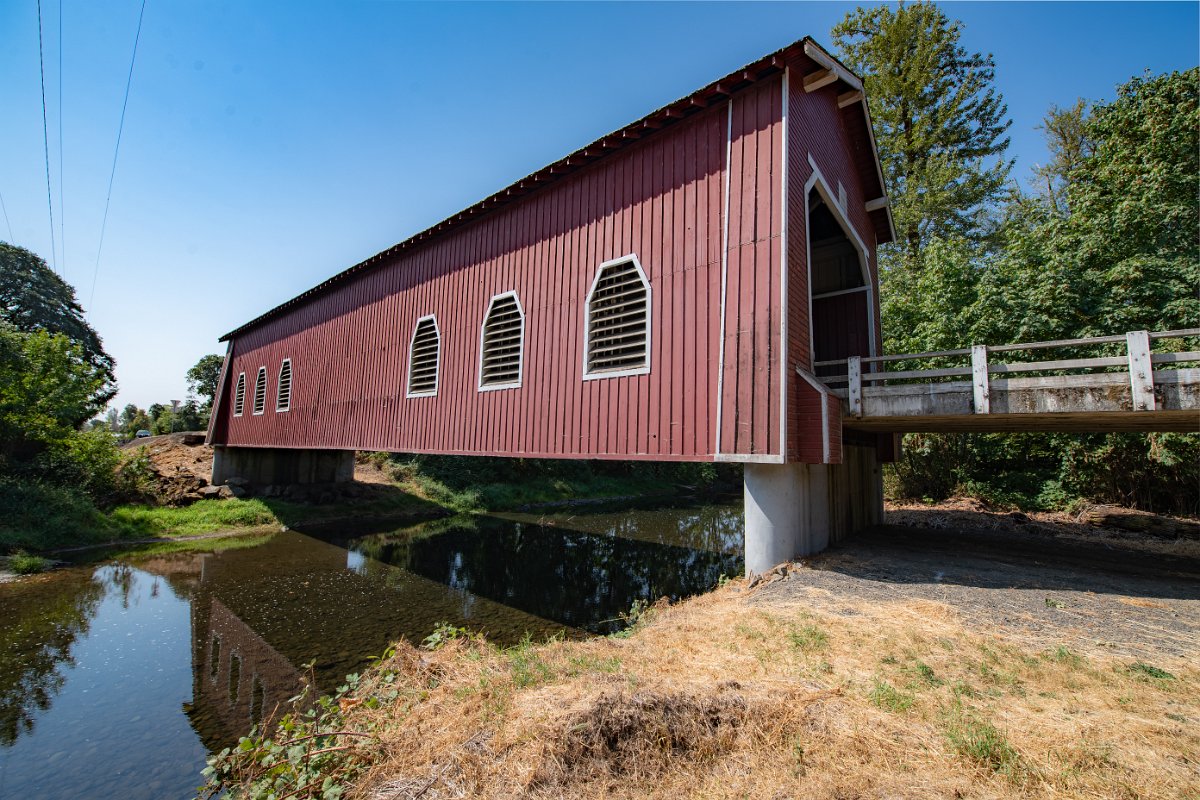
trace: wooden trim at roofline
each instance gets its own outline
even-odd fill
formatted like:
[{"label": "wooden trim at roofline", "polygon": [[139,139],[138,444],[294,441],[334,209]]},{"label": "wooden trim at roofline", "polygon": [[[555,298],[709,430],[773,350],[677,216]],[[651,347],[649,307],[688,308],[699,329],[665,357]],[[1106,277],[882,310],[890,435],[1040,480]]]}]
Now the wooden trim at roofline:
[{"label": "wooden trim at roofline", "polygon": [[[220,337],[219,341],[227,341],[276,317],[293,307],[303,303],[358,273],[419,245],[435,237],[553,183],[681,120],[714,107],[764,80],[781,73],[788,61],[798,56],[804,56],[835,72],[841,82],[861,89],[861,81],[810,37],[805,37],[773,53],[769,54],[690,94],[685,96],[533,173],[456,214],[375,255],[333,276]],[[867,125],[882,187],[882,178],[868,114]],[[865,102],[861,103],[864,115],[868,113]]]},{"label": "wooden trim at roofline", "polygon": [[229,339],[228,343],[211,408],[210,409],[210,418],[206,433],[205,445],[213,445],[213,435],[221,409],[224,398],[224,392],[232,360],[233,340]]}]

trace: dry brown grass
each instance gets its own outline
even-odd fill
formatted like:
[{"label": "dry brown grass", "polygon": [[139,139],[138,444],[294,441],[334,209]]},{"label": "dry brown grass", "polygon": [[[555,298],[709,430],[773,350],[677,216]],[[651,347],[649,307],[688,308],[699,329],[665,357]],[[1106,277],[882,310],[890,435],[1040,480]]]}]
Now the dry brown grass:
[{"label": "dry brown grass", "polygon": [[458,640],[433,653],[404,648],[383,668],[395,671],[399,700],[381,709],[354,708],[349,721],[383,727],[383,753],[356,790],[361,798],[534,797],[691,798],[1023,797],[1200,798],[1200,671],[1185,659],[1137,665],[1100,654],[1082,655],[1062,648],[1036,653],[964,628],[952,608],[930,602],[859,604],[851,615],[832,615],[802,607],[750,605],[743,581],[656,613],[629,638],[550,643],[498,651],[479,641]]}]

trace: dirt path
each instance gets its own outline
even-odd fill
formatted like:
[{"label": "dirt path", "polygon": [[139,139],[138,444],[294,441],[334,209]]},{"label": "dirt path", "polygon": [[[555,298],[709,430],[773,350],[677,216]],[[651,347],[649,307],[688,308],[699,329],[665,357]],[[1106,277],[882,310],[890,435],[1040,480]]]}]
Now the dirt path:
[{"label": "dirt path", "polygon": [[1200,655],[1200,559],[1191,554],[1191,543],[1171,543],[1130,536],[1069,531],[1057,534],[974,528],[918,528],[889,525],[805,561],[782,577],[774,576],[757,589],[755,602],[776,604],[799,601],[845,617],[858,614],[863,603],[922,600],[942,604],[976,630],[992,632],[1037,648],[1064,646],[1078,650],[1148,658],[1194,658]]}]

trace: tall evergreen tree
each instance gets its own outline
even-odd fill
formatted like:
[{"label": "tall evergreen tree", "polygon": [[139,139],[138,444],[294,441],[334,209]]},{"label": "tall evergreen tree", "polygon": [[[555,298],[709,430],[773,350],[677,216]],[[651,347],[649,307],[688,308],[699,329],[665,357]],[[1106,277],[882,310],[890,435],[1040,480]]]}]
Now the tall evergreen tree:
[{"label": "tall evergreen tree", "polygon": [[1052,105],[1039,128],[1044,133],[1050,157],[1047,163],[1034,168],[1034,174],[1038,181],[1038,191],[1050,204],[1056,213],[1066,213],[1066,191],[1074,171],[1080,168],[1093,153],[1095,145],[1088,131],[1088,105],[1082,98],[1066,110]]},{"label": "tall evergreen tree", "polygon": [[905,262],[916,266],[923,247],[931,238],[981,240],[986,233],[987,212],[1003,193],[1013,162],[1003,157],[1010,141],[1004,134],[1011,125],[1002,96],[995,90],[993,56],[967,52],[960,44],[961,23],[951,20],[931,2],[855,10],[833,29],[833,39],[844,61],[863,78],[878,140],[880,156],[893,204],[893,214]]}]

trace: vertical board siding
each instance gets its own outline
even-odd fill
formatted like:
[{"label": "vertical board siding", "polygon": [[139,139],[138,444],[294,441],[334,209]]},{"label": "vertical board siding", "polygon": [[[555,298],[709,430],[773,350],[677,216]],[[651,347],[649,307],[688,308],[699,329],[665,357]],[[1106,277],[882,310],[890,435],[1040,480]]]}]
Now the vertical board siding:
[{"label": "vertical board siding", "polygon": [[[837,108],[838,85],[834,84],[807,94],[803,88],[803,76],[819,68],[806,57],[798,57],[788,64],[793,76],[789,81],[788,162],[788,339],[789,365],[787,442],[787,460],[819,464],[822,456],[821,427],[819,421],[820,401],[815,391],[793,372],[795,365],[812,370],[806,205],[806,186],[812,176],[811,157],[836,196],[840,182],[846,193],[845,216],[867,248],[875,338],[879,343],[878,284],[875,229],[864,206],[873,197],[864,197],[863,172],[857,163],[863,156],[855,151],[850,130],[857,110]],[[836,447],[831,441],[831,456],[840,460],[840,408],[831,407],[838,412],[830,422],[831,433],[836,430]],[[862,332],[857,330],[846,347],[855,351],[861,350]],[[860,309],[865,312],[866,299],[859,295]]]},{"label": "vertical board siding", "polygon": [[771,415],[771,407],[778,404],[781,354],[776,344],[782,320],[779,293],[779,241],[782,231],[782,76],[733,98],[729,155],[729,229],[725,319],[724,366],[721,384],[722,426],[719,451],[723,454],[770,455],[779,453],[779,414]]},{"label": "vertical board siding", "polygon": [[[231,350],[229,375],[213,441],[236,446],[306,447],[521,456],[706,460],[714,456],[717,401],[723,402],[725,427],[720,436],[722,454],[767,455],[778,454],[781,302],[779,268],[782,216],[782,79],[776,76],[733,96],[729,258],[725,342],[719,341],[727,111],[722,102],[562,180],[330,288],[323,294],[236,337]],[[584,301],[600,263],[636,253],[652,286],[650,373],[583,381]],[[479,392],[479,330],[492,295],[514,290],[526,312],[521,386],[513,389]],[[417,319],[434,314],[441,338],[437,395],[406,398],[410,343]],[[264,415],[232,418],[230,398],[239,370],[252,377],[260,364],[268,368],[268,405]],[[275,413],[273,401],[280,362],[293,360],[292,410]],[[718,399],[718,364],[724,348],[724,391]]]}]

